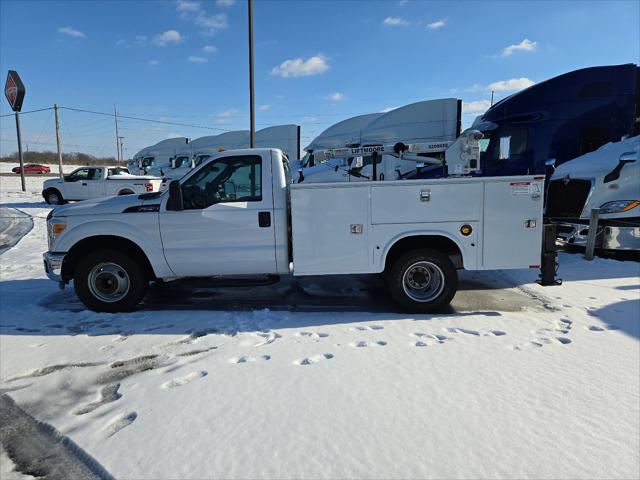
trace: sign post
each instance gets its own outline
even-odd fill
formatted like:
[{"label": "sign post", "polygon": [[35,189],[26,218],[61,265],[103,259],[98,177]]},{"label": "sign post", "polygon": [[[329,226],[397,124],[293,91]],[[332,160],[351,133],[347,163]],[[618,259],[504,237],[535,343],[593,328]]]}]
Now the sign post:
[{"label": "sign post", "polygon": [[21,179],[22,191],[26,191],[22,150],[19,114],[21,110],[25,94],[25,88],[17,72],[9,69],[5,86],[5,95],[12,109],[15,113],[16,126],[17,132],[18,154],[19,158]]}]

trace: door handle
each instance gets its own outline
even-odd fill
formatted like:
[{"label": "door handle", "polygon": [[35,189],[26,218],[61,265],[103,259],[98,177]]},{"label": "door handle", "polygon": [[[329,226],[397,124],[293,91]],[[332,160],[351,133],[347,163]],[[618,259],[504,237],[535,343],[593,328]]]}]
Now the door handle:
[{"label": "door handle", "polygon": [[259,227],[270,227],[271,225],[271,217],[270,212],[266,211],[268,212],[258,212],[258,219]]}]

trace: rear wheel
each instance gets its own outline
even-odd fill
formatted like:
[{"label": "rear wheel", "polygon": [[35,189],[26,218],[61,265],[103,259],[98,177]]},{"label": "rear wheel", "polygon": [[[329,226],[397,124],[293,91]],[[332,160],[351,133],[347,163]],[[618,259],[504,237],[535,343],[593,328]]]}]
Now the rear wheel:
[{"label": "rear wheel", "polygon": [[45,197],[46,204],[55,205],[59,205],[63,203],[64,202],[63,198],[61,194],[58,190],[54,189],[50,189],[45,192],[44,198]]},{"label": "rear wheel", "polygon": [[82,302],[91,310],[102,312],[117,312],[130,311],[141,301],[145,294],[148,286],[148,281],[141,266],[134,260],[127,255],[114,250],[101,250],[88,254],[80,260],[76,268],[74,278],[74,286],[76,293]]},{"label": "rear wheel", "polygon": [[386,281],[392,298],[407,311],[419,313],[434,312],[446,307],[452,301],[457,289],[457,272],[451,260],[444,254],[436,250],[428,249],[415,249],[401,256],[391,265],[386,274]]}]

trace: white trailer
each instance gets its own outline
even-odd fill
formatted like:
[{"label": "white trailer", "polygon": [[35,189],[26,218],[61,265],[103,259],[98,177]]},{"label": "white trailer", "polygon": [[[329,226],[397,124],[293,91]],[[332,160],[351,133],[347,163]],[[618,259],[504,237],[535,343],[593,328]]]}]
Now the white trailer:
[{"label": "white trailer", "polygon": [[309,165],[311,158],[314,164],[311,168],[304,167],[297,181],[308,182],[388,180],[400,179],[415,171],[421,160],[412,161],[407,158],[383,156],[378,156],[375,167],[371,154],[360,157],[331,155],[326,154],[327,150],[336,150],[342,147],[366,147],[401,142],[406,144],[425,143],[442,146],[438,151],[429,151],[430,155],[443,158],[444,152],[456,139],[460,134],[461,118],[461,101],[453,98],[419,102],[400,107],[383,114],[375,114],[356,117],[340,123],[326,130],[305,149],[309,152],[303,161],[303,165]]}]

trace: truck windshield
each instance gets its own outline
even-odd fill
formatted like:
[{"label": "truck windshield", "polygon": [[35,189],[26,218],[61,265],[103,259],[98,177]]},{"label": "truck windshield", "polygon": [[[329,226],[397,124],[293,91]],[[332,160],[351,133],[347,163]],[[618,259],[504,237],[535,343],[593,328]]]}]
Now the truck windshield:
[{"label": "truck windshield", "polygon": [[188,156],[180,156],[176,158],[174,164],[174,168],[180,168],[187,165],[189,158]]}]

